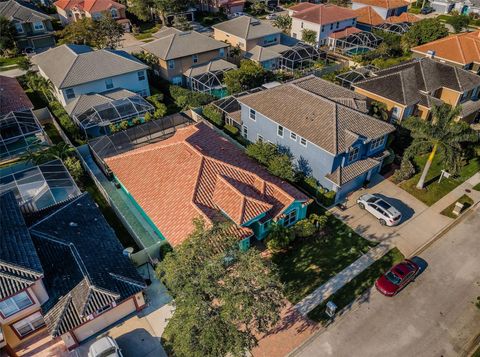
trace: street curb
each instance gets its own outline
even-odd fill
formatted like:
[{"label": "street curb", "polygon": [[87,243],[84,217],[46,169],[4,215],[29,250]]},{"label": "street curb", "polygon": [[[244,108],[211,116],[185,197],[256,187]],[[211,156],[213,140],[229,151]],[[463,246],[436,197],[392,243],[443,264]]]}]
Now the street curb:
[{"label": "street curb", "polygon": [[433,244],[444,235],[464,220],[466,216],[468,216],[472,210],[480,204],[480,201],[474,204],[468,208],[467,209],[466,211],[462,213],[460,217],[456,218],[453,222],[449,224],[434,235],[429,241],[425,243],[410,254],[411,257],[420,254]]}]

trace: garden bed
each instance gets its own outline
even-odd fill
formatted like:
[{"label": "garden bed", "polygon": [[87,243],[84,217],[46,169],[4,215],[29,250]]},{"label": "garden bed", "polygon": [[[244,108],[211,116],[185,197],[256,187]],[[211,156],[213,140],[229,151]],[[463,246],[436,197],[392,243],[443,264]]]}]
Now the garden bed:
[{"label": "garden bed", "polygon": [[[297,238],[286,251],[279,252],[272,254],[272,260],[278,268],[281,280],[285,287],[285,295],[291,303],[296,303],[341,271],[369,250],[375,244],[366,240],[357,234],[341,221],[330,215],[324,232],[315,236],[306,238]],[[322,214],[324,210],[313,203],[309,208],[309,213]]]},{"label": "garden bed", "polygon": [[[327,300],[332,301],[337,305],[337,311],[339,311],[346,307],[365,292],[368,288],[372,287],[377,278],[394,265],[402,261],[404,257],[397,248],[394,248],[381,258],[340,289]],[[329,316],[325,314],[325,310],[327,301],[319,305],[308,314],[308,317],[314,321],[324,323],[328,322],[330,320]]]}]

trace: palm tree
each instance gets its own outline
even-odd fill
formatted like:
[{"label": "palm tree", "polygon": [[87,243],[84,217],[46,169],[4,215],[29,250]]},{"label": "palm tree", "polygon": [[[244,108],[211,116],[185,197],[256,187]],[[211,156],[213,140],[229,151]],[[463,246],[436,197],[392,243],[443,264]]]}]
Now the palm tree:
[{"label": "palm tree", "polygon": [[454,173],[458,172],[462,151],[461,143],[472,142],[476,142],[478,137],[474,130],[470,128],[466,122],[456,121],[462,108],[458,107],[453,108],[448,104],[432,107],[432,121],[423,120],[417,117],[411,117],[407,119],[402,123],[405,128],[409,129],[414,140],[410,146],[405,152],[404,156],[408,158],[419,152],[431,152],[426,163],[419,181],[417,184],[417,189],[423,189],[425,184],[425,180],[434,158],[437,152],[442,153],[444,158],[446,167]]},{"label": "palm tree", "polygon": [[29,71],[28,73],[27,71],[27,85],[32,91],[41,92],[44,96],[49,102],[54,100],[52,97],[51,90],[52,86],[50,81],[33,72]]},{"label": "palm tree", "polygon": [[56,160],[57,159],[63,161],[73,153],[74,148],[63,142],[57,144],[50,146],[43,150],[33,151],[29,149],[26,151],[22,157],[22,159],[28,162],[34,163],[36,165],[52,160]]},{"label": "palm tree", "polygon": [[290,16],[286,15],[280,15],[274,20],[273,25],[278,28],[282,30],[284,33],[288,34],[290,31],[292,24],[292,19]]}]

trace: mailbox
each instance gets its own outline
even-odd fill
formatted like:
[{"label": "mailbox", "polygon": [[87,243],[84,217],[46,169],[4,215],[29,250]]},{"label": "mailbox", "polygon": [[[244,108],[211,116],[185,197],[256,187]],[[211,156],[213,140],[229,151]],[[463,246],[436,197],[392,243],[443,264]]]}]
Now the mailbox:
[{"label": "mailbox", "polygon": [[335,314],[337,307],[332,301],[328,301],[326,305],[326,313],[329,317],[333,317]]}]

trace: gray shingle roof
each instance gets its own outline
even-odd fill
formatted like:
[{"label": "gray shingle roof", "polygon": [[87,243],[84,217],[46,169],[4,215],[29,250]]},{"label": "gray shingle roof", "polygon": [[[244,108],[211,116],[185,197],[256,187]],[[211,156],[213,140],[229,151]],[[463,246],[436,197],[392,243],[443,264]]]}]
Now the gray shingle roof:
[{"label": "gray shingle roof", "polygon": [[126,98],[138,95],[137,94],[128,90],[124,89],[114,89],[116,90],[99,93],[81,95],[78,97],[76,97],[73,101],[69,102],[65,108],[66,112],[71,116],[75,115],[79,115],[85,112],[85,111],[98,105],[108,103],[118,99]]},{"label": "gray shingle roof", "polygon": [[347,166],[343,167],[339,167],[333,172],[325,176],[328,179],[337,185],[341,186],[373,168],[379,165],[381,162],[371,158],[367,158],[365,159],[359,160]]},{"label": "gray shingle roof", "polygon": [[146,69],[149,67],[131,55],[123,51],[105,49],[93,51],[90,47],[81,45],[62,45],[32,57],[32,62],[37,65],[41,70],[57,88],[65,88],[102,79]]},{"label": "gray shingle roof", "polygon": [[229,62],[222,59],[214,59],[212,61],[190,67],[184,74],[187,77],[195,77],[209,72],[213,72],[224,71],[238,68],[235,64]]},{"label": "gray shingle roof", "polygon": [[38,9],[32,4],[13,0],[9,0],[4,2],[0,2],[0,15],[6,18],[11,21],[15,20],[24,23],[30,23],[43,21],[48,20],[52,20],[50,16],[42,12]]},{"label": "gray shingle roof", "polygon": [[368,139],[378,138],[394,131],[394,127],[390,124],[376,119],[361,112],[339,103],[308,91],[295,83],[291,82],[283,85],[238,98],[238,101],[255,110],[288,129],[294,132],[330,153],[335,155],[348,149],[352,143],[360,137]]},{"label": "gray shingle roof", "polygon": [[268,22],[259,20],[255,18],[248,16],[242,16],[217,24],[211,27],[246,40],[259,38],[264,36],[281,33],[281,30],[271,25]]},{"label": "gray shingle roof", "polygon": [[12,191],[8,191],[0,195],[0,299],[4,299],[33,284],[37,279],[43,275],[43,269],[16,199]]},{"label": "gray shingle roof", "polygon": [[257,45],[248,52],[245,55],[245,57],[251,60],[259,62],[266,61],[277,58],[281,58],[281,54],[274,51],[266,47],[259,46]]},{"label": "gray shingle roof", "polygon": [[123,249],[115,234],[89,195],[85,193],[35,224],[29,229],[45,272],[44,283],[50,298],[42,307],[49,332],[56,337],[88,320],[88,315],[114,301],[118,303],[143,290],[145,286],[143,281],[127,257],[122,254]]},{"label": "gray shingle roof", "polygon": [[175,59],[211,51],[230,46],[223,42],[215,40],[212,38],[194,31],[182,32],[177,30],[175,31],[166,29],[155,34],[158,39],[141,46],[144,50],[149,52],[161,59],[166,60]]},{"label": "gray shingle roof", "polygon": [[460,92],[468,91],[480,85],[480,76],[474,74],[470,72],[456,67],[431,60],[427,58],[422,58],[406,62],[390,68],[376,72],[374,77],[355,83],[354,86],[379,95],[383,97],[405,105],[411,105],[419,103],[424,105],[430,102],[424,98],[425,93],[433,94],[438,89],[443,87]]}]

